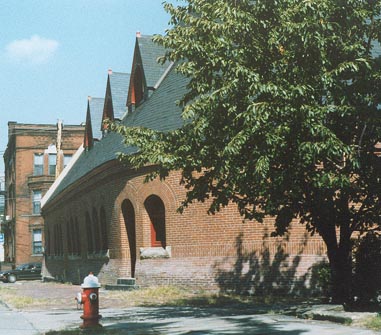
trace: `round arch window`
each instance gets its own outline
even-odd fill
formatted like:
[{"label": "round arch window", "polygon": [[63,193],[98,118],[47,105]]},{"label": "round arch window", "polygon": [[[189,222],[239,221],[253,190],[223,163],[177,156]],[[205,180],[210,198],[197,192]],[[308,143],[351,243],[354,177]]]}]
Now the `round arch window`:
[{"label": "round arch window", "polygon": [[159,197],[155,195],[150,195],[144,203],[147,212],[150,219],[151,229],[151,246],[156,247],[161,247],[166,248],[166,239],[165,216],[165,209],[163,201]]}]

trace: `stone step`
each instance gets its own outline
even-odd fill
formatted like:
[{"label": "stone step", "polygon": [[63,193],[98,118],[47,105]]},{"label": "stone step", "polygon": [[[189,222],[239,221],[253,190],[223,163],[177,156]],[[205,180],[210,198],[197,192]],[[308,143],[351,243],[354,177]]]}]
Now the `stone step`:
[{"label": "stone step", "polygon": [[136,285],[136,279],[134,278],[118,278],[117,281],[117,285]]},{"label": "stone step", "polygon": [[115,284],[117,285],[106,284],[105,287],[106,290],[118,290],[129,291],[138,289],[138,286],[136,285],[131,285]]},{"label": "stone step", "polygon": [[136,284],[136,279],[134,278],[118,278],[117,280],[117,284],[115,285],[109,284],[105,285],[105,289],[108,290],[133,290],[138,289],[138,286]]}]

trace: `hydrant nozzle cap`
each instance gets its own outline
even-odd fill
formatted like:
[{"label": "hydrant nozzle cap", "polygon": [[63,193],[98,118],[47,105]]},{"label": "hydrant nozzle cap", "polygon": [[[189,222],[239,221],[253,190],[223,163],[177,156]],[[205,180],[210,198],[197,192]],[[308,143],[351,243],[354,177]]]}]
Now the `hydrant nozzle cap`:
[{"label": "hydrant nozzle cap", "polygon": [[82,285],[80,286],[83,288],[98,288],[102,286],[100,284],[97,277],[92,274],[89,274],[88,276],[84,278],[84,281]]}]

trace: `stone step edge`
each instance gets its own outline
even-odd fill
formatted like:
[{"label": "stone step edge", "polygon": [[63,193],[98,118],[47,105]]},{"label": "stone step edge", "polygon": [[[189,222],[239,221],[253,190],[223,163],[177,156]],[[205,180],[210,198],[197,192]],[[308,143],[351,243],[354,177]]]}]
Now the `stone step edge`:
[{"label": "stone step edge", "polygon": [[136,283],[136,279],[134,278],[118,278],[117,281],[117,285],[135,285]]},{"label": "stone step edge", "polygon": [[134,290],[139,289],[139,286],[137,285],[131,285],[115,284],[117,285],[106,284],[105,287],[106,290]]}]

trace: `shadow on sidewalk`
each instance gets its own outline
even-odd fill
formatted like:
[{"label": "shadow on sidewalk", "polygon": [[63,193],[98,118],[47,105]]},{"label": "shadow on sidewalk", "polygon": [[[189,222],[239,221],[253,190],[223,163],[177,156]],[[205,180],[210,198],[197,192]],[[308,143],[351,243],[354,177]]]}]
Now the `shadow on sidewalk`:
[{"label": "shadow on sidewalk", "polygon": [[221,335],[235,334],[256,335],[272,334],[293,335],[300,335],[304,334],[308,331],[302,323],[298,329],[287,330],[283,327],[285,323],[272,321],[268,323],[268,318],[263,321],[252,315],[243,315],[237,310],[230,311],[229,309],[207,308],[188,308],[139,308],[129,313],[120,314],[116,313],[101,320],[103,327],[99,329],[84,330],[74,329],[63,331],[53,331],[45,333],[45,335],[78,335],[82,334],[101,335],[127,334],[132,335]]}]

